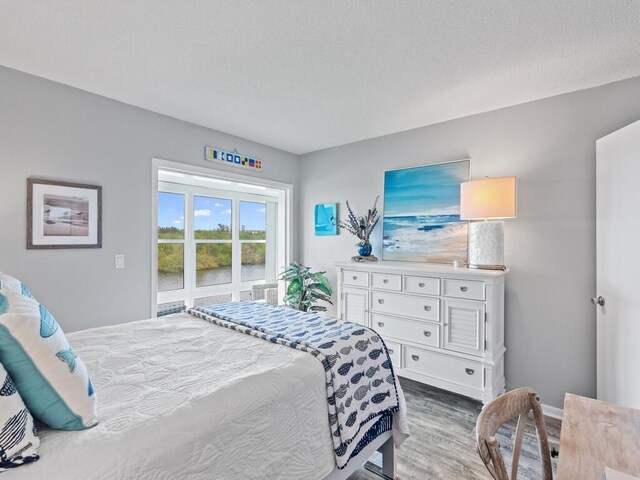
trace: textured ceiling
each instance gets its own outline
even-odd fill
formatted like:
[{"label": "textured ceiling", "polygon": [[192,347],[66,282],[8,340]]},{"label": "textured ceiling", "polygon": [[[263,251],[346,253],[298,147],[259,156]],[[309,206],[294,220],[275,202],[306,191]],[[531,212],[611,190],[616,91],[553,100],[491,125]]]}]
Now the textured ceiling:
[{"label": "textured ceiling", "polygon": [[441,1],[389,0],[227,0],[105,0],[101,1],[71,0],[0,0],[0,61],[3,65],[168,115],[296,153],[302,153],[387,134],[640,75],[640,0],[445,0]]}]

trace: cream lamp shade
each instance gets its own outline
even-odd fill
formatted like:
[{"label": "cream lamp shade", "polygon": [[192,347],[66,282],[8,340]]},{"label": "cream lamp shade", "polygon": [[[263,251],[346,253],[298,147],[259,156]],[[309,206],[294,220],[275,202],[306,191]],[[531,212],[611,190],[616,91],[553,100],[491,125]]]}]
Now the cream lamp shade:
[{"label": "cream lamp shade", "polygon": [[498,178],[487,178],[479,180],[468,181],[461,184],[461,211],[460,216],[462,220],[496,219],[499,218],[514,218],[516,215],[516,177],[500,177]]},{"label": "cream lamp shade", "polygon": [[[461,183],[461,194],[460,203],[461,207],[460,216],[461,220],[486,220],[482,222],[470,222],[469,227],[469,241],[468,252],[469,268],[492,269],[504,270],[504,222],[495,220],[499,219],[512,218],[516,216],[516,177],[501,177],[499,178],[488,178]],[[494,221],[486,221],[490,218]]]}]

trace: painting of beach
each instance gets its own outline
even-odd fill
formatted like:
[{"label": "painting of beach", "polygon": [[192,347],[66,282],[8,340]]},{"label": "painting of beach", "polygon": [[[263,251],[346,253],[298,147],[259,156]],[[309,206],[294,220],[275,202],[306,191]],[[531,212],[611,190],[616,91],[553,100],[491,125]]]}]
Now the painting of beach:
[{"label": "painting of beach", "polygon": [[469,160],[459,161],[404,169],[385,172],[383,228],[383,260],[393,260],[437,263],[452,263],[457,260],[467,262],[467,221],[460,221],[460,184],[469,180]]}]

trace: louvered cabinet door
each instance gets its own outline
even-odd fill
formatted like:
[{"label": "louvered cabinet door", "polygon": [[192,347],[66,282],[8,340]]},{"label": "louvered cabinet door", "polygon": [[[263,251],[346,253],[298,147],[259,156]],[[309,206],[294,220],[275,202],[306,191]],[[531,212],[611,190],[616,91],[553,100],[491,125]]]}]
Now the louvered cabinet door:
[{"label": "louvered cabinet door", "polygon": [[342,290],[342,320],[368,326],[368,316],[369,294],[368,290],[344,287]]},{"label": "louvered cabinet door", "polygon": [[445,349],[474,355],[483,355],[485,347],[485,304],[483,303],[460,300],[451,300],[447,299],[443,301],[444,307],[444,332],[443,346]]}]

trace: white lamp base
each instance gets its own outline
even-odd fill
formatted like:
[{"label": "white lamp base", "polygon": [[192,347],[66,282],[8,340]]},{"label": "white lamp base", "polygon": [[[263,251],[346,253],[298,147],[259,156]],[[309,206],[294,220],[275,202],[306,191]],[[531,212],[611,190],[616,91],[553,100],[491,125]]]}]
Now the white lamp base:
[{"label": "white lamp base", "polygon": [[471,222],[469,225],[469,268],[500,270],[505,270],[504,261],[504,221],[482,221],[480,222]]}]

